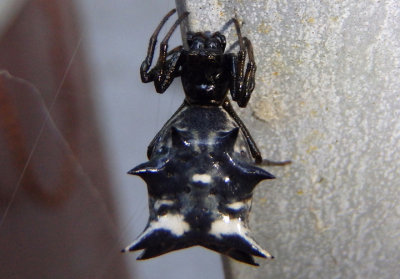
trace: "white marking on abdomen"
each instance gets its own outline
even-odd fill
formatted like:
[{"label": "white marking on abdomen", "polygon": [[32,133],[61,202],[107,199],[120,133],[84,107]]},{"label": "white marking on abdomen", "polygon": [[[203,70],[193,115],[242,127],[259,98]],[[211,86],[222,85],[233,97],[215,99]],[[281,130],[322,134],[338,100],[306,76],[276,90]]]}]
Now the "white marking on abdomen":
[{"label": "white marking on abdomen", "polygon": [[165,205],[173,205],[174,203],[174,201],[165,199],[161,199],[163,200],[157,200],[154,205],[154,209],[157,210],[162,206]]},{"label": "white marking on abdomen", "polygon": [[216,220],[212,223],[210,231],[210,233],[214,235],[219,238],[221,238],[223,234],[224,235],[228,235],[237,234],[244,236],[247,229],[243,226],[243,222],[239,219],[238,218],[232,219],[228,216],[226,215],[220,220]]},{"label": "white marking on abdomen", "polygon": [[210,183],[212,179],[210,175],[208,174],[194,174],[192,178],[193,182],[198,182],[206,184]]},{"label": "white marking on abdomen", "polygon": [[234,210],[238,210],[244,207],[246,205],[242,202],[233,202],[235,203],[227,204],[227,206],[228,208]]},{"label": "white marking on abdomen", "polygon": [[184,221],[184,216],[180,214],[166,214],[166,215],[159,217],[158,220],[150,222],[150,226],[151,230],[163,229],[169,231],[173,234],[177,236],[183,235],[185,232],[189,231],[190,227],[188,223]]}]

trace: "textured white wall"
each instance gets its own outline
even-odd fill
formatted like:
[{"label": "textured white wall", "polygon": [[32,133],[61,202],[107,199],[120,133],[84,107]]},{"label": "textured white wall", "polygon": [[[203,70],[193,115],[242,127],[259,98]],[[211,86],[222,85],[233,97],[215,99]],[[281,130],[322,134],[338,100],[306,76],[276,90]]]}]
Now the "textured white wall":
[{"label": "textured white wall", "polygon": [[[251,224],[259,242],[277,258],[269,262],[261,261],[261,268],[255,268],[232,262],[226,262],[229,278],[397,278],[400,273],[400,167],[400,101],[400,5],[398,1],[316,1],[270,0],[248,1],[206,0],[186,1],[177,0],[178,7],[191,12],[188,22],[189,29],[201,31],[217,31],[235,14],[244,24],[241,32],[252,40],[258,67],[256,88],[248,108],[237,110],[249,128],[266,158],[277,160],[292,159],[293,165],[267,168],[279,179],[261,184],[256,190]],[[231,43],[235,40],[234,31],[227,37]]]}]

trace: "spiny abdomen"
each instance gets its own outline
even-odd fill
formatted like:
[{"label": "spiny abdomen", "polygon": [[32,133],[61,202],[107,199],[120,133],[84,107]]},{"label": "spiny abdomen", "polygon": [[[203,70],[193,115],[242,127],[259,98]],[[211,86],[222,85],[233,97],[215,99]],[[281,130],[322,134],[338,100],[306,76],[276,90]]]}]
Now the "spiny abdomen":
[{"label": "spiny abdomen", "polygon": [[140,176],[148,185],[150,215],[149,221],[143,233],[125,251],[144,250],[138,259],[148,259],[175,250],[197,245],[203,246],[249,264],[256,265],[252,256],[271,257],[269,253],[264,250],[251,238],[248,226],[248,216],[250,211],[253,189],[261,180],[274,178],[274,176],[253,164],[246,142],[238,127],[225,111],[218,107],[212,108],[188,107],[177,115],[157,141],[149,161],[134,168],[128,173]]}]

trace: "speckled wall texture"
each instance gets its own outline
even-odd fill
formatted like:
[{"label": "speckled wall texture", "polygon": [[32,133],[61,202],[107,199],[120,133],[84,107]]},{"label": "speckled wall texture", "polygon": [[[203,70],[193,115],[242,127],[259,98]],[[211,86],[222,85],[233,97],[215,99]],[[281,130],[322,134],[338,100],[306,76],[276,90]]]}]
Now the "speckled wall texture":
[{"label": "speckled wall texture", "polygon": [[[233,262],[226,262],[228,278],[394,278],[400,274],[400,206],[398,202],[400,195],[400,152],[400,3],[396,1],[276,1],[272,0],[246,1],[207,0],[177,1],[178,8],[191,11],[187,26],[192,30],[219,30],[234,15],[243,23],[242,33],[252,40],[258,67],[256,88],[247,108],[237,110],[253,135],[265,157],[274,160],[292,159],[292,165],[283,167],[269,167],[268,171],[279,177],[275,181],[262,183],[256,190],[251,225],[259,243],[270,251],[276,258],[268,262],[259,259],[261,266],[256,268]],[[230,43],[236,40],[232,27],[225,32]]]}]

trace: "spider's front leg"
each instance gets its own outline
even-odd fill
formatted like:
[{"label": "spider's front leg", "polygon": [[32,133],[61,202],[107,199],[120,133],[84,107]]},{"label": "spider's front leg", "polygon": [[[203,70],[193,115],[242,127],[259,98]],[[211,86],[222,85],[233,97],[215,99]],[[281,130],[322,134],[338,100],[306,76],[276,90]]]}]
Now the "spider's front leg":
[{"label": "spider's front leg", "polygon": [[176,11],[177,10],[173,9],[166,15],[164,17],[159,24],[153,33],[149,41],[149,44],[146,57],[144,61],[142,63],[140,69],[140,73],[143,84],[144,83],[152,82],[154,80],[154,76],[152,71],[148,72],[151,66],[154,55],[155,47],[157,42],[157,38],[159,33],[161,29],[165,24],[171,15],[173,15]]},{"label": "spider's front leg", "polygon": [[[251,42],[248,38],[242,37],[239,24],[236,19],[232,19],[235,25],[237,33],[240,48],[237,57],[233,55],[231,64],[232,80],[231,91],[232,99],[237,102],[240,107],[246,107],[247,104],[250,98],[255,86],[255,82],[256,64],[255,65],[253,50]],[[244,71],[246,60],[246,56],[248,56],[248,60],[246,68],[246,71]]]},{"label": "spider's front leg", "polygon": [[168,52],[168,41],[175,30],[180,23],[189,13],[184,13],[178,18],[170,29],[160,45],[160,53],[156,65],[151,69],[150,69],[154,55],[154,52],[159,32],[168,19],[177,10],[173,9],[163,19],[157,27],[150,39],[146,58],[142,63],[140,70],[141,78],[143,83],[154,82],[155,88],[158,93],[163,93],[170,85],[175,77],[179,76],[179,58],[183,47],[179,46]]}]

